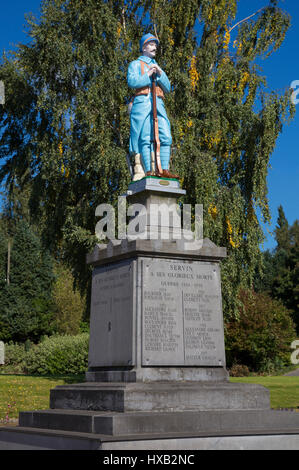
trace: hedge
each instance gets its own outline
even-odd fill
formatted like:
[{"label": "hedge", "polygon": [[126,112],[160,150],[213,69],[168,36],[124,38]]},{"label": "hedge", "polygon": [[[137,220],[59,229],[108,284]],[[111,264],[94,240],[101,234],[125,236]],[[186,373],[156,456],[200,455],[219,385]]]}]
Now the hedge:
[{"label": "hedge", "polygon": [[25,344],[15,344],[11,343],[5,345],[5,366],[2,366],[0,370],[7,372],[25,373],[35,375],[76,375],[84,373],[87,369],[88,365],[88,355],[89,333],[82,333],[75,336],[64,335],[62,336],[56,335],[49,337],[45,337],[43,341],[36,345],[31,344],[30,348],[26,348]]},{"label": "hedge", "polygon": [[88,351],[89,337],[88,333],[84,333],[74,336],[54,336],[47,338],[29,351],[26,356],[25,367],[25,371],[30,374],[47,375],[82,374],[87,370],[88,362]]}]

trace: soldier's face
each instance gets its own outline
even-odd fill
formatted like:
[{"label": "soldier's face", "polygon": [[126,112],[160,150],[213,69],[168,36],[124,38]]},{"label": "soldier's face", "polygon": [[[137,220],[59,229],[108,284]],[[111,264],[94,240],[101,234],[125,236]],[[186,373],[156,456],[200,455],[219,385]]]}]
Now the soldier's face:
[{"label": "soldier's face", "polygon": [[154,58],[156,54],[157,49],[157,45],[156,41],[150,41],[144,45],[143,50],[143,54],[151,58]]}]

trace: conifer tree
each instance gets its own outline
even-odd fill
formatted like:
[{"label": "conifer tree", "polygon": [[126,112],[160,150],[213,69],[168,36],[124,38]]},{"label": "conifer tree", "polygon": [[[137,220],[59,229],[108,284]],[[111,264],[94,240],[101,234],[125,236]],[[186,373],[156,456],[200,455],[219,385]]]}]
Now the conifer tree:
[{"label": "conifer tree", "polygon": [[278,208],[278,212],[277,225],[274,232],[275,232],[275,238],[277,243],[277,247],[276,250],[283,250],[288,251],[290,248],[290,242],[289,225],[284,212],[282,205],[281,204]]},{"label": "conifer tree", "polygon": [[126,190],[129,180],[126,160],[129,144],[129,121],[126,108],[132,94],[125,83],[128,63],[139,55],[139,39],[144,32],[153,31],[159,38],[161,45],[158,61],[169,77],[174,89],[165,102],[171,123],[173,136],[172,165],[182,178],[182,185],[189,191],[184,202],[204,205],[204,234],[217,244],[228,248],[228,258],[223,264],[224,310],[227,317],[237,312],[237,295],[240,285],[250,285],[261,256],[259,248],[263,235],[256,213],[259,209],[265,221],[269,220],[266,179],[270,157],[286,116],[294,113],[288,89],[283,95],[266,91],[266,81],[256,63],[256,59],[268,56],[279,48],[290,24],[290,17],[278,7],[278,1],[272,0],[265,7],[240,21],[236,20],[238,0],[112,0],[43,0],[40,22],[30,16],[28,24],[31,41],[28,45],[21,45],[15,55],[3,57],[0,75],[6,86],[6,105],[0,109],[0,124],[6,126],[0,141],[0,157],[3,162],[0,179],[6,179],[9,191],[15,185],[31,184],[31,211],[43,224],[47,244],[54,252],[61,249],[77,274],[86,283],[90,276],[85,266],[85,254],[94,246],[95,207],[102,202],[116,204],[118,196]]},{"label": "conifer tree", "polygon": [[24,341],[28,339],[37,341],[41,335],[48,334],[55,330],[54,317],[54,308],[52,298],[52,287],[54,279],[53,270],[53,264],[51,258],[43,249],[40,240],[31,230],[27,223],[22,221],[17,224],[11,255],[11,261],[10,280],[9,284],[1,284],[0,293],[0,324],[1,328],[0,335],[2,340]]},{"label": "conifer tree", "polygon": [[298,334],[299,332],[299,223],[297,219],[291,227],[289,225],[281,205],[278,210],[279,213],[277,221],[277,226],[275,232],[275,236],[277,243],[273,256],[273,264],[275,268],[275,274],[272,279],[271,292],[273,297],[282,301],[287,308],[291,310]]}]

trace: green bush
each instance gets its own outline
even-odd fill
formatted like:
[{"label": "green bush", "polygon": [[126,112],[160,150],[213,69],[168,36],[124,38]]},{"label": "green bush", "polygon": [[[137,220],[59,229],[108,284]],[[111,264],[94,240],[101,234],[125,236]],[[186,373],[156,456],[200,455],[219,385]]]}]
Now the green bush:
[{"label": "green bush", "polygon": [[8,372],[22,373],[24,370],[26,359],[27,352],[25,347],[25,343],[21,344],[11,342],[5,345],[5,364],[1,367],[1,371]]},{"label": "green bush", "polygon": [[235,364],[239,364],[246,365],[251,371],[266,372],[270,373],[290,364],[290,359],[291,351],[290,347],[291,343],[296,337],[296,333],[294,324],[291,318],[291,312],[279,301],[274,300],[266,294],[262,293],[257,293],[247,290],[240,291],[240,299],[243,305],[240,311],[239,318],[232,320],[226,324],[225,338],[226,342],[226,355],[228,366],[230,367]]},{"label": "green bush", "polygon": [[234,364],[230,369],[229,371],[229,375],[232,377],[246,377],[250,375],[250,372],[247,366],[245,365],[238,364]]},{"label": "green bush", "polygon": [[74,375],[83,373],[87,370],[88,362],[88,351],[89,337],[88,333],[83,333],[76,336],[53,336],[45,339],[40,343],[29,350],[26,356],[25,369],[26,373],[42,375],[62,375],[69,374]]}]

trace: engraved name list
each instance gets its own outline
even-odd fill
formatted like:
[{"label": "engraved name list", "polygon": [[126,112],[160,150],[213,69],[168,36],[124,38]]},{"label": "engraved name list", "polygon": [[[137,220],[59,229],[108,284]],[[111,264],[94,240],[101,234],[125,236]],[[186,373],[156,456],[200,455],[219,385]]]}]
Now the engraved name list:
[{"label": "engraved name list", "polygon": [[219,265],[209,263],[154,259],[155,260],[143,260],[142,324],[143,329],[142,334],[143,343],[142,354],[143,365],[178,366],[224,366],[224,342]]}]

